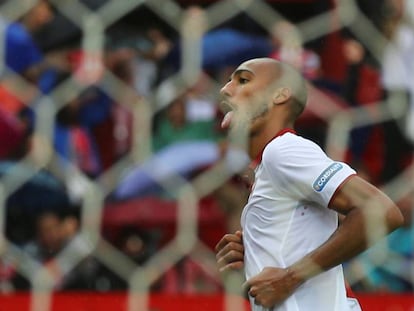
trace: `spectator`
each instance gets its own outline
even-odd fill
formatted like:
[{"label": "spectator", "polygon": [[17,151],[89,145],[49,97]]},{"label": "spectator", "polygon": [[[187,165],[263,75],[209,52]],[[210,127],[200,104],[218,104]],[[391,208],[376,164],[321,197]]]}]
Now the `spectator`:
[{"label": "spectator", "polygon": [[173,100],[169,106],[165,110],[157,121],[156,128],[154,134],[153,142],[154,150],[157,151],[173,143],[181,141],[201,140],[210,141],[217,141],[220,137],[218,130],[215,125],[218,120],[212,119],[194,121],[188,120],[187,112],[188,102],[188,97],[186,93],[182,96],[179,96]]},{"label": "spectator", "polygon": [[[110,237],[106,237],[111,243],[123,253],[127,258],[138,266],[142,266],[146,264],[150,257],[154,255],[159,249],[160,244],[158,231],[150,229],[143,229],[136,226],[125,226],[113,235]],[[128,290],[128,279],[124,279],[115,273],[108,267],[97,262],[94,262],[94,274],[89,282],[90,286],[90,289],[101,291]],[[160,285],[158,281],[151,285],[151,291],[158,291]]]},{"label": "spectator", "polygon": [[[42,93],[47,93],[51,90],[55,83],[55,76],[56,72],[64,68],[68,68],[68,63],[64,52],[58,51],[44,55],[33,38],[33,34],[47,23],[53,16],[52,8],[47,0],[36,1],[36,3],[16,21],[10,22],[4,17],[0,17],[0,27],[4,32],[4,59],[7,70],[5,75],[0,80],[0,99],[1,113],[9,120],[15,118],[20,119],[20,127],[22,131],[22,136],[15,142],[20,145],[19,156],[27,152],[30,145],[31,132],[33,128],[34,120],[34,115],[32,109],[35,104],[37,96]],[[34,87],[23,86],[20,81],[16,78],[16,74],[25,80]],[[24,92],[20,89],[24,87]]]},{"label": "spectator", "polygon": [[49,67],[49,65],[42,54],[32,36],[32,33],[41,27],[50,20],[52,16],[52,12],[48,2],[43,0],[37,2],[28,12],[23,15],[19,22],[9,23],[3,20],[2,23],[6,28],[5,32],[6,48],[5,55],[6,65],[15,72],[22,75],[30,81],[36,83],[38,82],[41,76]]},{"label": "spectator", "polygon": [[315,80],[321,77],[321,64],[319,55],[315,52],[309,49],[304,47],[300,33],[293,24],[286,20],[276,22],[271,31],[271,39],[274,49],[269,56],[280,61],[286,62],[302,72],[303,76],[310,81]]},{"label": "spectator", "polygon": [[57,121],[55,125],[55,133],[54,142],[56,151],[67,161],[73,164],[86,174],[92,177],[96,176],[100,171],[100,167],[99,156],[88,125],[93,123],[95,119],[99,119],[101,116],[92,114],[89,110],[93,110],[93,105],[101,105],[101,115],[106,115],[104,103],[109,105],[105,98],[103,102],[99,100],[102,99],[100,91],[93,88],[88,88],[77,97],[72,100],[59,111],[57,115]]},{"label": "spectator", "polygon": [[65,241],[62,230],[61,225],[62,218],[57,211],[51,210],[47,210],[37,216],[35,224],[35,238],[24,246],[24,250],[33,258],[40,262],[45,263],[56,255],[63,248]]},{"label": "spectator", "polygon": [[16,73],[21,75],[29,81],[37,85],[42,92],[48,92],[54,84],[54,71],[64,69],[68,69],[69,64],[63,51],[57,51],[44,55],[33,38],[33,34],[53,18],[53,11],[48,1],[44,0],[40,0],[21,17],[19,21],[10,23],[4,19],[0,20],[1,25],[5,30],[5,61],[7,67]]},{"label": "spectator", "polygon": [[[357,39],[351,38],[346,38],[343,43],[343,52],[346,64],[347,71],[342,88],[341,93],[349,107],[357,108],[368,107],[376,104],[382,99],[383,93],[380,81],[380,65],[364,46]],[[383,153],[383,134],[381,125],[376,124],[359,127],[352,129],[350,135],[349,151],[347,155],[347,160],[357,166],[361,166],[368,170],[373,182],[379,182],[384,162],[378,155]]]},{"label": "spectator", "polygon": [[[153,147],[154,155],[141,165],[137,166],[131,170],[122,179],[115,190],[110,196],[109,200],[125,200],[149,195],[174,196],[174,191],[182,185],[183,178],[189,180],[209,166],[214,164],[225,154],[226,144],[223,134],[218,129],[216,117],[212,118],[210,109],[213,104],[200,94],[200,89],[196,92],[193,88],[191,93],[187,92],[174,98],[168,106],[157,115],[155,122],[153,141]],[[234,229],[240,226],[238,219],[245,196],[240,194],[247,194],[244,188],[240,189],[240,184],[229,181],[214,191],[213,195],[219,202],[227,216],[229,228]],[[195,93],[207,107],[204,114],[194,114],[188,110],[189,101],[192,105],[199,105],[201,102],[194,102]],[[228,157],[241,155],[233,154]]]},{"label": "spectator", "polygon": [[[112,289],[119,289],[123,281],[112,272],[104,266],[90,254],[92,250],[90,245],[78,234],[79,230],[79,220],[78,209],[74,207],[65,211],[58,211],[50,209],[46,210],[36,218],[35,234],[35,238],[24,245],[23,250],[34,259],[47,267],[54,279],[53,289],[56,291],[81,290],[93,290],[104,291]],[[30,288],[30,284],[19,274],[15,272],[14,265],[4,260],[2,267],[6,276],[8,271],[13,271],[9,277],[12,290],[26,290]],[[3,279],[3,286],[6,284]]]},{"label": "spectator", "polygon": [[[201,44],[202,54],[201,67],[210,73],[214,76],[220,73],[223,68],[230,66],[234,67],[241,61],[254,57],[266,56],[271,52],[272,48],[270,40],[264,35],[251,34],[237,30],[235,28],[224,26],[209,31],[203,34],[201,38]],[[168,37],[159,29],[153,28],[148,31],[148,37],[152,44],[152,48],[145,51],[141,55],[156,62],[159,68],[158,81],[161,81],[178,71],[181,66],[181,56],[183,48],[178,39]],[[203,18],[203,9],[195,6],[188,9],[188,16],[199,20]],[[216,48],[220,45],[220,49]]]},{"label": "spectator", "polygon": [[[23,245],[23,251],[25,252],[35,260],[42,264],[46,264],[56,256],[64,247],[64,241],[61,229],[61,215],[57,210],[51,209],[47,209],[36,215],[34,230],[34,238]],[[26,290],[30,288],[29,281],[16,271],[14,261],[10,261],[6,260],[2,261],[2,268],[6,273],[3,280],[4,284],[2,285],[8,284],[9,290]],[[25,224],[29,226],[30,222]]]},{"label": "spectator", "polygon": [[119,199],[127,199],[132,197],[136,197],[159,191],[158,183],[165,182],[176,174],[189,177],[189,174],[194,172],[211,164],[218,160],[220,151],[217,142],[220,138],[220,133],[217,132],[214,120],[188,122],[186,112],[186,95],[181,95],[176,98],[157,116],[154,133],[153,142],[153,151],[156,153],[143,165],[137,167],[126,176],[120,183],[114,193],[114,198]]},{"label": "spectator", "polygon": [[[388,181],[403,171],[412,162],[413,142],[410,138],[412,138],[412,131],[414,103],[414,85],[413,81],[414,63],[412,56],[414,52],[414,31],[412,26],[408,25],[404,15],[405,9],[405,0],[389,0],[386,3],[390,12],[389,18],[385,21],[384,32],[385,36],[390,40],[384,51],[381,81],[385,91],[390,115],[393,119],[384,124],[385,144],[386,147],[384,163],[385,165],[382,178],[384,182]],[[398,116],[394,113],[399,110],[406,112]]]},{"label": "spectator", "polygon": [[2,109],[0,105],[0,140],[2,143],[0,147],[0,159],[2,160],[19,158],[22,153],[24,154],[27,147],[24,143],[24,139],[26,134],[24,124],[14,115]]}]

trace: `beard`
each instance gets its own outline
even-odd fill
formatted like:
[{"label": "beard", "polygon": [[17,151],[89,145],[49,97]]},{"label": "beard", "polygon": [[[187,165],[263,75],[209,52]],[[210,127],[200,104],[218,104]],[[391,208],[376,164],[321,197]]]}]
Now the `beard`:
[{"label": "beard", "polygon": [[264,102],[260,102],[256,105],[253,104],[245,109],[240,108],[233,104],[229,101],[222,101],[221,103],[222,109],[225,114],[221,123],[221,128],[226,129],[230,127],[238,127],[242,124],[246,126],[253,123],[258,120],[265,117],[268,113],[270,108],[268,103]]},{"label": "beard", "polygon": [[235,109],[234,111],[230,112],[231,116],[231,123],[229,135],[235,143],[240,146],[244,146],[245,150],[248,150],[249,142],[251,139],[261,134],[264,127],[266,123],[265,120],[269,113],[270,109],[268,104],[262,103],[253,109],[245,110]]},{"label": "beard", "polygon": [[248,113],[248,121],[250,129],[249,132],[249,136],[251,137],[256,135],[260,133],[262,126],[260,125],[262,120],[263,120],[268,116],[270,109],[269,103],[264,101],[258,101],[260,102],[256,102],[256,105],[252,105],[254,109],[251,109]]},{"label": "beard", "polygon": [[262,104],[257,110],[252,113],[252,118],[251,116],[250,122],[253,122],[264,117],[268,114],[269,110],[269,108],[267,104]]}]

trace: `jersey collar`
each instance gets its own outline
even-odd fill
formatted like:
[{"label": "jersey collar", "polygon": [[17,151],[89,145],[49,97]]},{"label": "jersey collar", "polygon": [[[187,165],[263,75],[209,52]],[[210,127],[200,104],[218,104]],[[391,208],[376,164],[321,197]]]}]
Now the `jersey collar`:
[{"label": "jersey collar", "polygon": [[250,168],[254,169],[259,165],[262,160],[263,153],[265,148],[267,145],[268,144],[276,138],[281,136],[285,134],[286,133],[292,133],[296,135],[297,134],[295,130],[290,128],[285,128],[280,131],[266,144],[262,150],[250,164]]}]

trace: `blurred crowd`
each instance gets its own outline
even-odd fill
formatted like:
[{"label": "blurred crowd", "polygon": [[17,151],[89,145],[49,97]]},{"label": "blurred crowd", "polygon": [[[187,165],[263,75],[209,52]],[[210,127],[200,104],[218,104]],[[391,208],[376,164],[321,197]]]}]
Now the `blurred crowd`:
[{"label": "blurred crowd", "polygon": [[[414,8],[409,0],[357,1],[380,45],[368,42],[350,25],[311,42],[304,41],[294,15],[275,21],[271,29],[264,29],[244,13],[210,30],[202,36],[202,70],[190,83],[176,78],[183,62],[180,35],[140,6],[135,14],[146,16],[151,22],[134,23],[129,18],[108,28],[102,49],[86,49],[83,34],[47,1],[40,0],[16,20],[11,21],[0,13],[0,31],[4,49],[4,64],[0,78],[0,175],[7,186],[18,184],[8,195],[5,205],[6,238],[36,261],[53,269],[57,266],[62,270],[55,283],[54,290],[125,290],[130,284],[95,255],[92,249],[85,252],[81,234],[87,223],[84,217],[88,181],[96,182],[104,194],[100,235],[136,265],[143,265],[173,238],[176,229],[174,215],[183,185],[188,181],[200,180],[204,173],[224,160],[233,176],[222,180],[216,176],[208,176],[212,182],[209,193],[200,192],[199,235],[209,248],[223,232],[236,230],[239,226],[239,216],[249,192],[249,171],[239,172],[248,160],[229,144],[226,133],[220,129],[222,113],[219,106],[218,89],[238,64],[253,57],[271,57],[291,64],[300,70],[309,82],[309,105],[297,126],[300,134],[316,141],[325,149],[329,122],[343,112],[356,109],[367,116],[366,123],[351,130],[345,160],[377,186],[390,184],[412,165],[414,132]],[[413,290],[412,279],[403,277],[413,258],[411,225],[414,189],[410,189],[398,198],[398,203],[406,216],[406,226],[387,239],[388,248],[397,255],[378,264],[369,251],[357,264],[350,264],[350,271],[363,271],[359,280],[352,284],[356,290],[403,292]],[[196,259],[191,252],[164,270],[150,290],[169,293],[217,292],[223,289],[214,269]],[[29,276],[13,256],[3,255],[0,259],[0,292],[31,289]],[[46,166],[38,169],[34,149],[40,134],[50,139],[54,154]],[[65,272],[58,256],[68,248],[74,251],[79,250],[79,262]],[[332,9],[332,2],[320,0],[311,5]],[[202,14],[202,7],[188,7],[189,14]],[[86,6],[98,2],[84,0]],[[337,45],[326,46],[334,39]]]}]

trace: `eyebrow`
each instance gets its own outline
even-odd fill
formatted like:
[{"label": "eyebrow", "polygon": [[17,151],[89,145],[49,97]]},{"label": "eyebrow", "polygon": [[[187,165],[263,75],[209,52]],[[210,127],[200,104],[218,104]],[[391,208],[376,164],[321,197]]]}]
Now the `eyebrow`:
[{"label": "eyebrow", "polygon": [[249,69],[243,68],[239,69],[236,69],[238,70],[234,71],[230,78],[234,78],[236,76],[240,76],[243,72],[247,72],[253,75],[253,76],[255,75],[254,72]]}]

